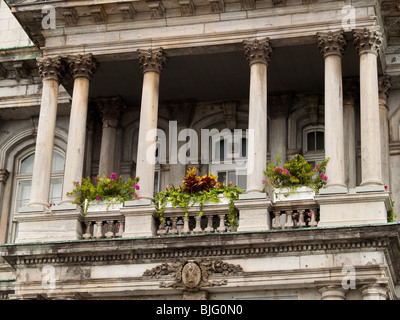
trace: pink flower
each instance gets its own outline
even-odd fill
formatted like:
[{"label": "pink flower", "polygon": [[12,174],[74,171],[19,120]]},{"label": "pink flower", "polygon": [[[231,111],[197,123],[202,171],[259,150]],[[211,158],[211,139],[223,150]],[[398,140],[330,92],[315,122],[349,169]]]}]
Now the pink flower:
[{"label": "pink flower", "polygon": [[323,174],[320,174],[321,179],[325,180],[326,182],[328,178],[326,178],[328,177]]},{"label": "pink flower", "polygon": [[265,184],[266,182],[266,180],[262,180],[262,183]]},{"label": "pink flower", "polygon": [[97,196],[96,199],[97,201],[101,201],[101,197]]},{"label": "pink flower", "polygon": [[384,187],[386,192],[388,190],[388,186],[385,185]]},{"label": "pink flower", "polygon": [[134,188],[138,190],[140,190],[140,186],[139,185],[135,185]]},{"label": "pink flower", "polygon": [[118,175],[114,172],[110,175],[110,179],[113,180],[117,180],[118,179]]}]

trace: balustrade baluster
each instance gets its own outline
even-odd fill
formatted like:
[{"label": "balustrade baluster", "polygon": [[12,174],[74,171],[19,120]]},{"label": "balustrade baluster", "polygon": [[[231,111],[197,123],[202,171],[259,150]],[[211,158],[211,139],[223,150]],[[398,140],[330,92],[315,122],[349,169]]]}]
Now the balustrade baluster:
[{"label": "balustrade baluster", "polygon": [[189,222],[189,216],[185,215],[183,218],[183,223],[184,223],[182,231],[183,234],[188,234],[190,233]]},{"label": "balustrade baluster", "polygon": [[124,228],[124,221],[122,220],[118,220],[117,223],[117,231],[115,235],[115,237],[119,238],[122,237],[123,232]]},{"label": "balustrade baluster", "polygon": [[207,233],[212,233],[214,229],[213,228],[213,217],[214,216],[211,215],[207,216],[207,226],[204,231]]},{"label": "balustrade baluster", "polygon": [[219,216],[218,214],[219,220],[219,227],[217,229],[218,232],[222,233],[226,231],[225,222],[225,214],[220,214]]},{"label": "balustrade baluster", "polygon": [[198,234],[203,232],[203,229],[201,227],[201,221],[202,217],[200,215],[196,215],[198,216],[195,216],[196,224],[195,228],[193,230],[194,233]]},{"label": "balustrade baluster", "polygon": [[314,210],[310,210],[311,214],[311,220],[309,224],[310,227],[316,227],[318,226],[318,222],[316,220],[316,214]]},{"label": "balustrade baluster", "polygon": [[166,233],[166,227],[165,220],[160,220],[159,230],[158,228],[157,233],[159,235],[165,235]]},{"label": "balustrade baluster", "polygon": [[297,226],[301,228],[306,226],[306,224],[304,220],[305,210],[301,210],[299,213],[299,220]]},{"label": "balustrade baluster", "polygon": [[85,224],[85,232],[82,236],[82,238],[86,240],[91,238],[92,236],[90,231],[91,225],[92,224],[91,221],[86,221]]},{"label": "balustrade baluster", "polygon": [[290,229],[294,228],[294,224],[292,216],[293,213],[290,211],[286,211],[286,219],[285,228]]},{"label": "balustrade baluster", "polygon": [[94,238],[99,239],[103,237],[102,228],[103,222],[101,221],[96,221],[95,224],[96,228],[96,232],[94,236]]},{"label": "balustrade baluster", "polygon": [[170,230],[170,234],[174,235],[178,233],[177,226],[177,222],[178,218],[176,217],[171,217],[172,225]]},{"label": "balustrade baluster", "polygon": [[281,229],[282,227],[280,220],[280,211],[278,211],[274,213],[275,219],[274,217],[273,229]]},{"label": "balustrade baluster", "polygon": [[114,226],[114,221],[110,220],[109,220],[105,223],[107,223],[107,227],[108,231],[105,233],[105,237],[108,238],[113,238],[114,236],[113,228]]}]

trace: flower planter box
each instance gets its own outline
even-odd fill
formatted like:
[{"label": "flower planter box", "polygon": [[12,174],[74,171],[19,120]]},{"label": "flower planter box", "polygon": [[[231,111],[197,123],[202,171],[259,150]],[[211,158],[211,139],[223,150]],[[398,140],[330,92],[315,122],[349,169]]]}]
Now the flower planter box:
[{"label": "flower planter box", "polygon": [[[219,201],[220,199],[219,203],[217,203],[210,201],[207,200],[203,205],[203,206],[210,205],[227,204],[229,204],[229,199],[227,198],[222,194],[220,194],[219,196],[218,194]],[[171,202],[169,201],[167,201],[165,208],[171,208],[173,207]],[[201,204],[197,203],[195,203],[194,204],[192,200],[189,205],[189,207],[193,204],[193,206],[198,206]]]},{"label": "flower planter box", "polygon": [[[86,211],[91,212],[96,212],[115,211],[119,211],[122,206],[123,208],[123,203],[118,202],[102,201],[91,201],[89,204],[88,210]],[[87,201],[87,200],[85,200],[85,207],[86,209]]]},{"label": "flower planter box", "polygon": [[304,187],[297,187],[295,190],[287,188],[281,188],[283,189],[277,188],[273,189],[272,198],[272,200],[274,203],[282,201],[306,200],[314,200],[315,192],[312,188],[307,187],[303,186]]}]

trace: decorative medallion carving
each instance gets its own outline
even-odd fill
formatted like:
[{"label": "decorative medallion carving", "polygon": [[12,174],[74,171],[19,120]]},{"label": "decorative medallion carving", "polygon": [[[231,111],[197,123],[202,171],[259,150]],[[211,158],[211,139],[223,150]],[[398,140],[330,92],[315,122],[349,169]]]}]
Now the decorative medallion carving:
[{"label": "decorative medallion carving", "polygon": [[94,58],[92,54],[87,54],[83,55],[79,54],[75,56],[68,56],[68,60],[69,70],[74,78],[79,77],[84,77],[88,79],[91,79],[96,71],[99,65],[95,58]]},{"label": "decorative medallion carving", "polygon": [[139,50],[138,49],[139,57],[139,63],[142,69],[143,73],[145,72],[152,71],[159,73],[162,71],[165,65],[167,58],[166,54],[162,48],[157,49]]},{"label": "decorative medallion carving", "polygon": [[251,65],[255,63],[259,63],[268,64],[268,63],[273,52],[270,42],[269,37],[261,40],[255,40],[251,41],[245,40],[243,41],[244,47],[244,52],[247,62]]},{"label": "decorative medallion carving", "polygon": [[347,43],[344,34],[343,30],[336,32],[321,33],[317,33],[318,39],[318,46],[322,55],[326,57],[330,55],[334,55],[343,56]]},{"label": "decorative medallion carving", "polygon": [[373,53],[377,55],[379,54],[380,49],[383,40],[381,32],[377,30],[367,29],[369,28],[365,28],[361,30],[355,30],[353,34],[354,42],[356,48],[360,55],[366,53]]},{"label": "decorative medallion carving", "polygon": [[65,73],[65,67],[60,56],[55,56],[57,57],[41,57],[37,58],[38,71],[40,76],[45,80],[47,79],[51,79],[59,81],[61,80]]},{"label": "decorative medallion carving", "polygon": [[172,275],[176,279],[172,282],[160,282],[160,287],[165,288],[182,288],[188,291],[197,291],[204,287],[221,286],[227,284],[227,280],[213,281],[209,280],[210,276],[215,273],[221,273],[226,276],[237,275],[243,271],[241,266],[230,264],[220,260],[197,259],[195,260],[183,260],[171,263],[166,263],[159,265],[154,268],[147,270],[143,273],[143,276],[157,279],[165,275]]}]

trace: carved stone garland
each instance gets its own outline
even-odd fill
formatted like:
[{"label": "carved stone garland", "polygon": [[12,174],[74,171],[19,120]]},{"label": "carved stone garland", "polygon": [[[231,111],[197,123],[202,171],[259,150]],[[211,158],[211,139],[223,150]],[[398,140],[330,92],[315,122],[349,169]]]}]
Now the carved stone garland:
[{"label": "carved stone garland", "polygon": [[199,290],[204,287],[221,286],[227,284],[227,280],[215,281],[210,281],[209,278],[213,273],[221,273],[226,276],[232,275],[236,275],[243,271],[240,265],[229,264],[220,260],[198,259],[194,260],[183,260],[171,263],[166,263],[159,265],[154,268],[147,270],[143,273],[143,276],[157,279],[163,276],[172,274],[175,279],[173,282],[160,282],[160,288],[182,288],[188,291],[194,292]]}]

